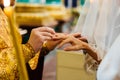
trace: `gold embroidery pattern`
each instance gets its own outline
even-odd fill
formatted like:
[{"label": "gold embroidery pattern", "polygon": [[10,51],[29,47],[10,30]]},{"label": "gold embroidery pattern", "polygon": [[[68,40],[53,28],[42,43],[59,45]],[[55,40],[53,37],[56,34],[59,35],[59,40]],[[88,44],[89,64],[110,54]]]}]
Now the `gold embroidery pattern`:
[{"label": "gold embroidery pattern", "polygon": [[32,58],[35,56],[35,52],[32,47],[29,43],[25,43],[27,44],[22,45],[23,53],[24,53],[25,61],[27,62]]},{"label": "gold embroidery pattern", "polygon": [[3,41],[1,37],[0,38],[0,51],[3,49],[8,47],[6,43]]},{"label": "gold embroidery pattern", "polygon": [[[15,50],[12,44],[12,39],[10,37],[10,32],[8,27],[8,23],[7,22],[6,17],[0,8],[0,80],[19,80],[19,75],[17,62],[15,54]],[[26,62],[28,62],[34,55],[35,54],[33,49],[32,48],[29,44],[24,44],[26,45],[22,45],[23,51],[24,54],[23,54],[25,58]],[[18,32],[18,36],[20,40],[19,41],[21,44],[21,38],[19,33]]]},{"label": "gold embroidery pattern", "polygon": [[32,70],[36,69],[37,66],[40,53],[39,51],[38,53],[36,53],[34,57],[29,61],[29,64]]},{"label": "gold embroidery pattern", "polygon": [[0,52],[0,80],[18,80],[19,76],[18,78],[18,73],[16,60],[14,50],[11,48],[7,48],[1,51]]}]

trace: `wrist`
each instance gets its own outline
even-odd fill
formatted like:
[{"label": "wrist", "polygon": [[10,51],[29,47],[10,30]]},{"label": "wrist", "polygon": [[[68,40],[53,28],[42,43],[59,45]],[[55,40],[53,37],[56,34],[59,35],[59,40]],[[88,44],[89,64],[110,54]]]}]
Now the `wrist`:
[{"label": "wrist", "polygon": [[47,46],[46,42],[44,42],[41,50],[40,55],[43,56],[47,55],[50,51]]},{"label": "wrist", "polygon": [[85,50],[86,54],[87,53],[94,59],[99,63],[100,63],[100,60],[98,60],[97,52],[88,44],[84,46],[86,47],[82,50]]},{"label": "wrist", "polygon": [[84,43],[83,46],[83,50],[88,50],[86,51],[91,50],[91,48],[88,43]]},{"label": "wrist", "polygon": [[31,53],[35,54],[35,50],[33,48],[30,44],[31,43],[26,43],[25,46],[26,46],[30,49]]},{"label": "wrist", "polygon": [[43,46],[46,47],[50,52],[52,49],[52,48],[49,42],[47,41],[48,42],[44,42]]}]

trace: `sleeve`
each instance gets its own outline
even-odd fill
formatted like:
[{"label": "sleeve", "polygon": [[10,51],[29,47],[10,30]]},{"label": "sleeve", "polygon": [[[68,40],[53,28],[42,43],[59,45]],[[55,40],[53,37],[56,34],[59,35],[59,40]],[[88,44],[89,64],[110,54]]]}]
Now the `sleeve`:
[{"label": "sleeve", "polygon": [[[18,67],[16,58],[15,49],[12,45],[9,40],[5,41],[7,40],[3,39],[3,36],[0,36],[0,79],[5,80],[9,80],[7,79],[12,80],[18,80],[19,76]],[[23,55],[25,59],[25,62],[27,62],[35,56],[35,53],[33,49],[30,44],[26,43],[28,44],[22,44],[21,46],[23,51]]]},{"label": "sleeve", "polygon": [[120,48],[119,50],[120,46],[120,34],[119,36],[112,45],[110,49],[107,54],[106,54],[104,58],[99,66],[97,73],[97,80],[120,80]]},{"label": "sleeve", "polygon": [[[3,42],[1,43],[0,41],[0,79],[5,80],[9,80],[7,79],[12,80],[18,80],[19,79],[19,75],[17,61],[15,55],[15,51],[14,47],[9,47]],[[34,57],[35,54],[33,49],[32,48],[29,44],[23,44],[22,46],[23,50],[23,54],[25,58],[26,63],[27,62],[33,57]]]},{"label": "sleeve", "polygon": [[35,56],[35,52],[31,45],[28,43],[24,44],[22,44],[22,46],[23,54],[25,58],[25,62],[27,62],[32,58]]},{"label": "sleeve", "polygon": [[88,54],[85,55],[85,60],[84,67],[86,71],[86,72],[91,73],[91,74],[96,72],[98,68],[99,65],[96,60],[95,60]]},{"label": "sleeve", "polygon": [[28,61],[30,62],[28,62],[32,70],[36,69],[38,62],[39,57],[47,55],[50,51],[49,50],[47,47],[46,43],[43,43],[42,48],[38,53],[36,53],[34,57],[30,60]]},{"label": "sleeve", "polygon": [[85,61],[84,65],[85,69],[88,73],[92,73],[96,72],[101,61],[101,58],[100,60],[97,54],[96,50],[92,45],[91,47],[89,44],[88,49],[83,50],[85,54]]}]

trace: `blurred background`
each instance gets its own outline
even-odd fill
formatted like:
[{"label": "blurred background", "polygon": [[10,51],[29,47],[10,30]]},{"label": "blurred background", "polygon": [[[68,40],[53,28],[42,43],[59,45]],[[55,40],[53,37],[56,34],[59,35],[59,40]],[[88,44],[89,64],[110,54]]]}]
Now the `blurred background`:
[{"label": "blurred background", "polygon": [[[11,5],[14,6],[15,6],[16,18],[17,24],[18,22],[20,32],[22,36],[23,42],[22,42],[23,44],[27,42],[32,29],[37,27],[41,27],[45,26],[53,28],[56,32],[67,33],[71,33],[71,32],[74,28],[76,25],[78,19],[80,15],[80,12],[84,4],[85,0],[16,0],[14,4],[14,0],[11,0]],[[46,56],[44,60],[44,65],[42,77],[42,80],[56,80],[57,78],[57,69],[56,65],[57,65],[56,53],[56,49]],[[0,5],[3,9],[3,0],[0,0]],[[61,79],[59,80],[66,80],[65,78]],[[74,77],[73,79],[70,80],[74,80]],[[68,77],[70,76],[69,74]],[[77,80],[79,80],[78,78]]]},{"label": "blurred background", "polygon": [[[74,28],[80,15],[81,8],[83,7],[85,0],[17,0],[15,6],[16,4],[16,14],[17,22],[19,25],[21,34],[23,38],[23,43],[26,43],[29,38],[30,33],[33,28],[45,26],[53,28],[56,32],[68,33],[72,33],[71,32]],[[46,56],[44,60],[44,65],[42,77],[42,80],[66,80],[68,78],[64,78],[62,79],[62,77],[58,79],[57,76],[57,51],[56,49]],[[70,80],[74,80],[74,77],[73,79]],[[68,76],[70,76],[69,73]]]},{"label": "blurred background", "polygon": [[[56,32],[61,32],[70,33],[72,29],[73,29],[76,24],[77,21],[80,14],[80,11],[82,7],[84,4],[85,0],[16,0],[16,12],[17,22],[19,25],[21,29],[20,30],[24,29],[25,30],[27,30],[28,34],[24,35],[23,43],[26,43],[30,32],[31,30],[32,29],[39,26],[46,26],[54,28]],[[23,32],[25,31],[21,31]],[[22,34],[24,33],[20,33]]]}]

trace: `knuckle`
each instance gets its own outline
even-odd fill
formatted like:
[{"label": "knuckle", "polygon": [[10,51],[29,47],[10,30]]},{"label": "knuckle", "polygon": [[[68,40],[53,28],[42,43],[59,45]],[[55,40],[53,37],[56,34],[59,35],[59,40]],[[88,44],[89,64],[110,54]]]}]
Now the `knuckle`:
[{"label": "knuckle", "polygon": [[45,30],[45,27],[39,27],[39,31],[41,31]]},{"label": "knuckle", "polygon": [[44,41],[44,39],[43,38],[39,38],[40,43],[43,43]]},{"label": "knuckle", "polygon": [[46,29],[46,27],[41,27],[41,29]]},{"label": "knuckle", "polygon": [[36,31],[36,29],[32,29],[32,32],[35,33]]}]

